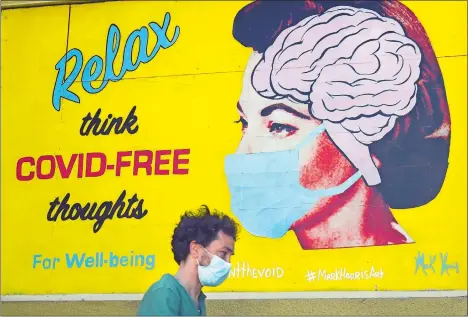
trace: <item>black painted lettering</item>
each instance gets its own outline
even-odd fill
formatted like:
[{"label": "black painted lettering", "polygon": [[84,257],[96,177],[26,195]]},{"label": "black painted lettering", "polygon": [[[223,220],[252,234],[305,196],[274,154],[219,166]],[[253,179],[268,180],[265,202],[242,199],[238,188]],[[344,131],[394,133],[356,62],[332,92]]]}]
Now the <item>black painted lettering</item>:
[{"label": "black painted lettering", "polygon": [[112,133],[117,135],[126,133],[133,134],[137,133],[139,129],[138,122],[138,118],[136,114],[136,106],[133,106],[124,121],[123,117],[116,117],[112,114],[108,114],[106,119],[101,119],[101,113],[102,111],[100,107],[93,116],[90,112],[82,119],[82,123],[80,129],[80,136],[89,136],[91,132],[91,134],[95,136],[100,136],[98,135],[106,136]]},{"label": "black painted lettering", "polygon": [[126,200],[126,190],[123,190],[114,203],[112,200],[101,202],[88,202],[83,204],[78,202],[69,203],[70,197],[70,193],[67,193],[61,200],[58,196],[50,203],[50,207],[47,214],[47,221],[55,222],[59,219],[63,221],[74,221],[78,220],[85,221],[94,221],[92,230],[95,234],[100,231],[107,220],[115,219],[114,216],[118,219],[123,219],[123,218],[140,220],[148,214],[148,210],[144,208],[144,199],[139,199],[137,194],[135,194],[130,198]]}]

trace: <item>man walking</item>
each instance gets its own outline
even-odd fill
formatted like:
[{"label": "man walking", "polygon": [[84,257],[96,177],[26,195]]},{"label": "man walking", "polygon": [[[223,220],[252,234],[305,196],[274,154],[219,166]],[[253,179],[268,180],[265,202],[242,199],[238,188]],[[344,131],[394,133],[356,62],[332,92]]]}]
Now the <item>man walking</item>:
[{"label": "man walking", "polygon": [[175,261],[180,265],[176,275],[164,274],[161,279],[152,285],[145,294],[139,307],[137,316],[206,316],[205,297],[201,290],[203,286],[217,286],[224,282],[228,276],[231,269],[230,258],[234,253],[234,246],[238,232],[238,226],[231,218],[216,211],[211,212],[207,206],[203,206],[195,212],[188,211],[184,214],[175,229],[172,239],[172,249]]}]

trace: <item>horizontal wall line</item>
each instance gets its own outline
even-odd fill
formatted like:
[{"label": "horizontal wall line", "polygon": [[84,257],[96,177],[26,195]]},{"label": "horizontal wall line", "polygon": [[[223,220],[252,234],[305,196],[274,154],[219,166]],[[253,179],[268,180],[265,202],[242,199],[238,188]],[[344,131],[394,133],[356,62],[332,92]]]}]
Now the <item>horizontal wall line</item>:
[{"label": "horizontal wall line", "polygon": [[113,1],[118,1],[116,0],[24,0],[26,1],[18,0],[1,0],[1,6],[2,10],[12,9],[27,8],[36,7],[53,6],[62,5],[83,4]]},{"label": "horizontal wall line", "polygon": [[[358,299],[401,298],[433,298],[456,297],[467,297],[467,290],[451,290],[449,291],[345,291],[315,292],[227,292],[207,293],[207,299],[212,300],[233,300],[268,299]],[[1,295],[1,301],[10,302],[64,301],[141,301],[143,294],[71,294],[69,295]]]}]

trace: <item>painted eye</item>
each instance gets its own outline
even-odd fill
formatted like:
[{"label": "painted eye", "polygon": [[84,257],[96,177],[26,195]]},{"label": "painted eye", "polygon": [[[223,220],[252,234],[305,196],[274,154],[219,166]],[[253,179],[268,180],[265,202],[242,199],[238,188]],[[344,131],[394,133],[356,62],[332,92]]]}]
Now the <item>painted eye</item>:
[{"label": "painted eye", "polygon": [[275,123],[271,123],[269,126],[269,132],[277,135],[284,136],[289,136],[294,134],[294,133],[299,129],[291,125],[285,124]]}]

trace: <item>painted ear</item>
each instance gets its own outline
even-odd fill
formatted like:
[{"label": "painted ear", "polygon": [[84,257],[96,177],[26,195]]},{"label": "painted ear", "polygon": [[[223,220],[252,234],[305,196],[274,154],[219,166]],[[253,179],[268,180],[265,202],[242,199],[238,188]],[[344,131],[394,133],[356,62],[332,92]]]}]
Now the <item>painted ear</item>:
[{"label": "painted ear", "polygon": [[377,168],[380,168],[382,165],[382,163],[375,155],[371,154],[371,156],[372,160]]}]

